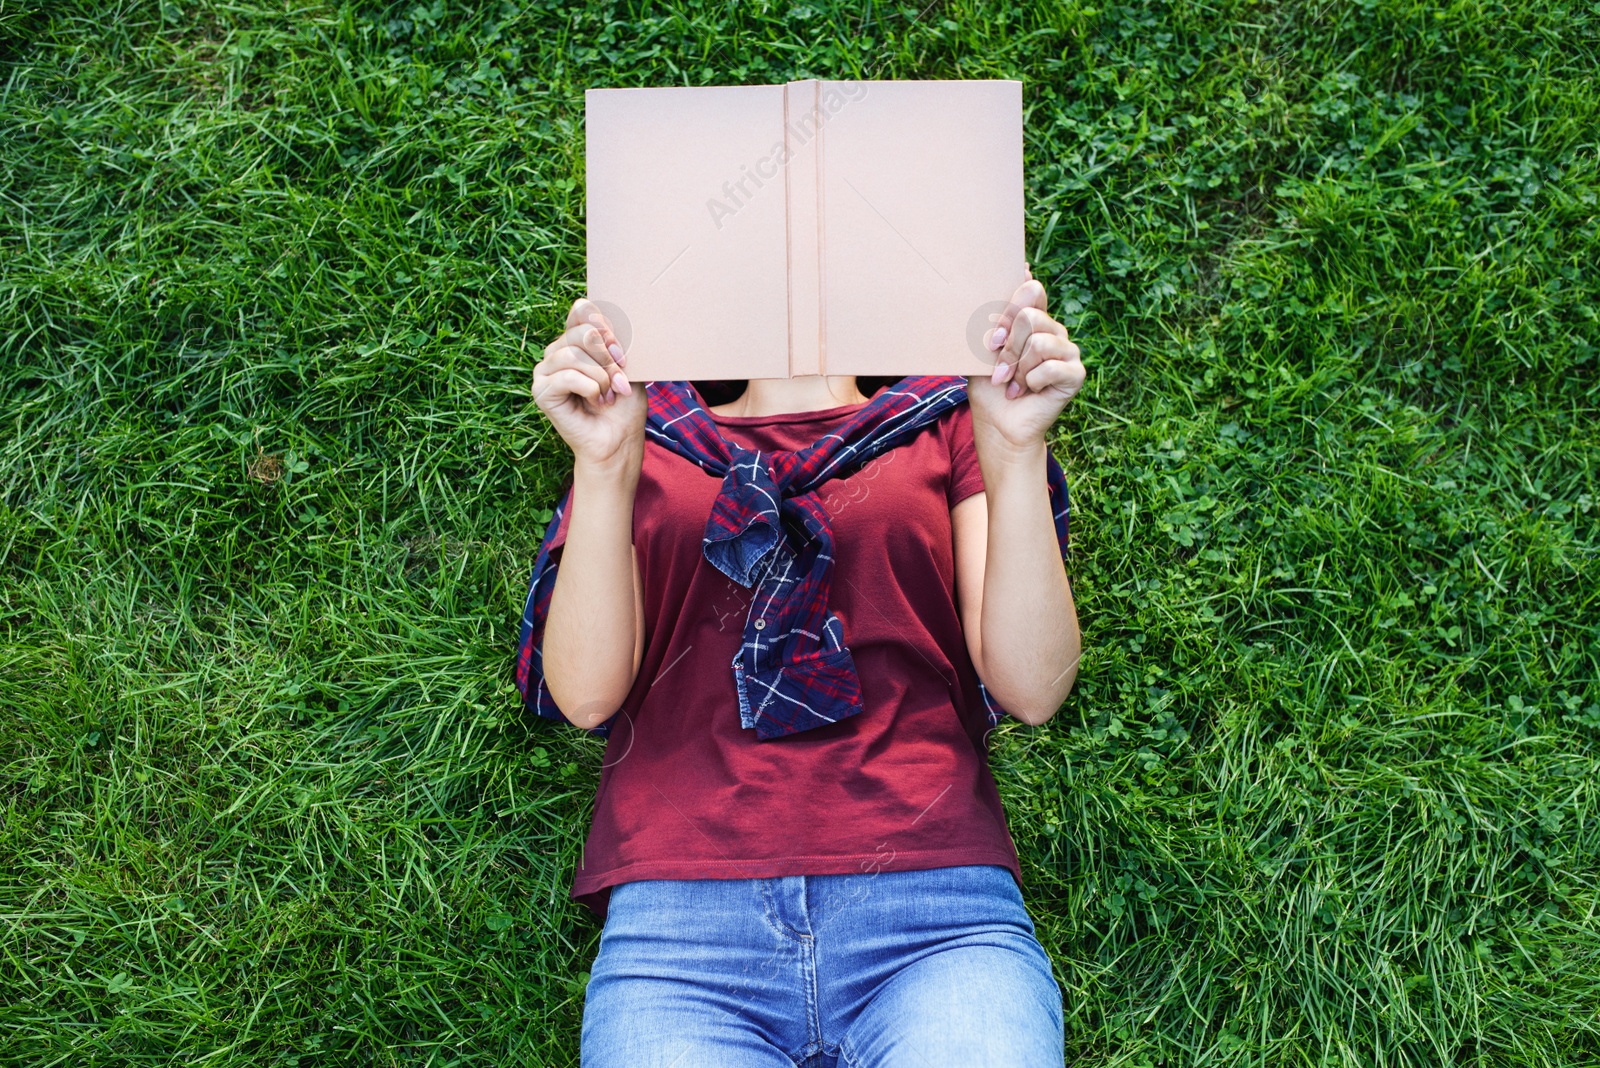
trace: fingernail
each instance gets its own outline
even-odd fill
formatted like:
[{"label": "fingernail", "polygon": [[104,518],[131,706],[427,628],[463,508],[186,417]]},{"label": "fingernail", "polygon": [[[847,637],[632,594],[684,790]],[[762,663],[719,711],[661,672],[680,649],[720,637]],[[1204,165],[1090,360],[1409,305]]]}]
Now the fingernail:
[{"label": "fingernail", "polygon": [[626,367],[626,354],[618,348],[613,353],[613,357],[619,367]]},{"label": "fingernail", "polygon": [[614,390],[608,389],[601,396],[601,400],[602,404],[607,405],[611,404],[615,398]]},{"label": "fingernail", "polygon": [[991,380],[992,384],[998,385],[1006,380],[1006,368],[1008,365],[1002,362],[997,362],[991,374]]},{"label": "fingernail", "polygon": [[1001,369],[1001,373],[998,381],[1002,383],[1009,381],[1013,378],[1016,368],[1015,363],[1004,362],[998,365]]},{"label": "fingernail", "polygon": [[1006,328],[1002,327],[997,329],[992,333],[987,346],[993,351],[997,351],[1004,345],[1008,332]]},{"label": "fingernail", "polygon": [[621,371],[614,371],[611,377],[611,380],[617,393],[624,395],[631,395],[631,385]]},{"label": "fingernail", "polygon": [[620,361],[624,355],[620,345],[613,343],[608,346],[607,350],[613,359]]},{"label": "fingernail", "polygon": [[1008,399],[1013,399],[1021,394],[1021,384],[1015,381],[1008,383],[1006,394]]}]

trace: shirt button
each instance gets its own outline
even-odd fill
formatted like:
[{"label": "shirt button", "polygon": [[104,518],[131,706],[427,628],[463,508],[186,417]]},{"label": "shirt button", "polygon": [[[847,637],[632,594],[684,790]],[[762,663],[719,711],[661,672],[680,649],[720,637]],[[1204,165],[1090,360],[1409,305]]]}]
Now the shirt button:
[{"label": "shirt button", "polygon": [[757,619],[754,623],[754,628],[759,631],[764,629],[766,622],[764,619]]}]

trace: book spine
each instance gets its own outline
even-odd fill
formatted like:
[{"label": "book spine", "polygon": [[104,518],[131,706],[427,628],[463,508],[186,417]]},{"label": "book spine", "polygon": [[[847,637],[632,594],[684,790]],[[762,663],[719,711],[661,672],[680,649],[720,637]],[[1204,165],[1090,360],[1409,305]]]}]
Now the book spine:
[{"label": "book spine", "polygon": [[786,83],[784,97],[785,193],[789,312],[789,376],[825,374],[825,362],[821,275],[822,265],[822,126],[824,119],[820,104],[821,84],[816,79]]}]

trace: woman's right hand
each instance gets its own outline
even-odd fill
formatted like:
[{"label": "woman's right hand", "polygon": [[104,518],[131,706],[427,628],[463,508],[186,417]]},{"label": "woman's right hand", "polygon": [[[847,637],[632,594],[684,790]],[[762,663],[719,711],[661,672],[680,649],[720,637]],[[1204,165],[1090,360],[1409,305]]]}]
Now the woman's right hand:
[{"label": "woman's right hand", "polygon": [[546,347],[544,357],[534,369],[533,393],[537,406],[546,414],[579,461],[602,465],[636,456],[641,459],[647,408],[646,390],[629,384],[621,369],[627,360],[612,329],[596,305],[588,299],[577,299],[569,312],[564,333]]}]

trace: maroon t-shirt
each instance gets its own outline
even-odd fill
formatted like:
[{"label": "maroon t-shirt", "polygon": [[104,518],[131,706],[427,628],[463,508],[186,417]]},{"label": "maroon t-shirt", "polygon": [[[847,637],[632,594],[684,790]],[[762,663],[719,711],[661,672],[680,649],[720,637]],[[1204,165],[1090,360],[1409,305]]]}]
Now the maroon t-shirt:
[{"label": "maroon t-shirt", "polygon": [[[703,558],[701,538],[722,480],[648,440],[635,504],[633,537],[643,581],[645,644],[639,676],[611,723],[590,831],[571,895],[603,919],[612,885],[640,879],[760,878],[990,864],[1007,867],[1021,885],[1019,862],[985,753],[987,721],[956,605],[951,507],[983,488],[968,405],[962,404],[856,472],[822,488],[837,546],[829,607],[840,619],[861,680],[864,711],[842,721],[765,742],[741,725],[732,669],[753,592],[731,581]],[[861,404],[813,412],[753,417],[712,415],[729,441],[764,451],[803,449],[844,422]],[[565,539],[565,517],[551,550]]]}]

